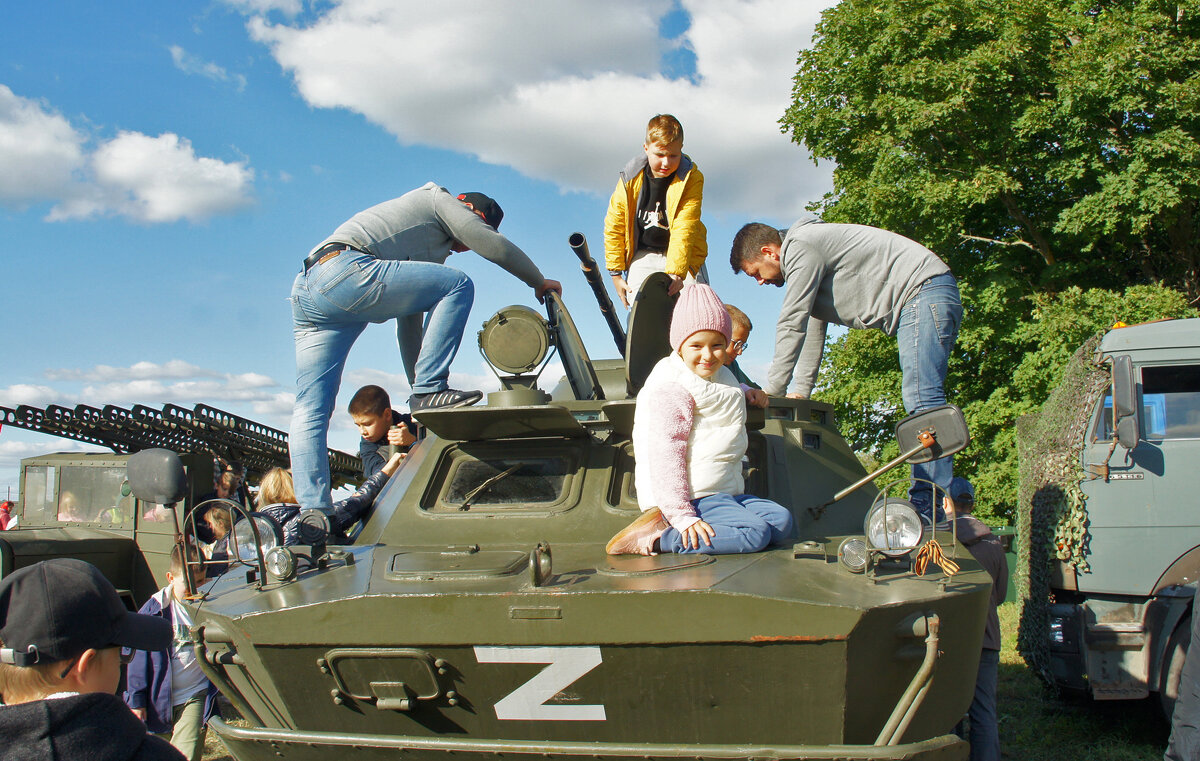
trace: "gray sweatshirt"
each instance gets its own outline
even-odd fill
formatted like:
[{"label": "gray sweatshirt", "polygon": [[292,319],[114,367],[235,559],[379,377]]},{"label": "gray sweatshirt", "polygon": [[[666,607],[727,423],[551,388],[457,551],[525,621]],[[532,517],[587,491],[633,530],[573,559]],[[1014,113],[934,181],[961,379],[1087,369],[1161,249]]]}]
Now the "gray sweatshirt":
[{"label": "gray sweatshirt", "polygon": [[808,217],[793,224],[783,235],[780,258],[786,290],[776,329],[776,349],[764,390],[775,396],[784,392],[795,373],[798,381],[792,389],[808,396],[815,384],[827,322],[854,328],[874,328],[895,336],[903,307],[926,279],[951,271],[931,250],[896,233],[863,225],[827,223]]},{"label": "gray sweatshirt", "polygon": [[[382,259],[444,263],[456,241],[504,269],[533,288],[541,287],[545,279],[540,270],[522,250],[490,226],[442,187],[430,182],[399,197],[369,208],[354,215],[314,248],[313,252],[330,243],[346,244]],[[419,313],[398,318],[398,340],[409,383],[414,381],[416,360],[421,347],[423,315]]]},{"label": "gray sweatshirt", "polygon": [[382,259],[420,261],[443,264],[451,252],[450,247],[457,241],[503,268],[533,288],[540,287],[545,279],[539,269],[521,249],[495,230],[443,188],[430,181],[418,189],[360,212],[342,224],[327,238],[314,248],[313,252],[330,243],[347,244]]}]

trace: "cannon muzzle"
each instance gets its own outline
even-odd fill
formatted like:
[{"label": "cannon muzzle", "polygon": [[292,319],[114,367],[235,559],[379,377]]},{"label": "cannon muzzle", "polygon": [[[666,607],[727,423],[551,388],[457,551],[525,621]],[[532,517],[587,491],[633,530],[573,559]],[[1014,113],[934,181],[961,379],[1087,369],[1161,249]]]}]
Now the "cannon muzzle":
[{"label": "cannon muzzle", "polygon": [[585,236],[579,232],[575,232],[568,238],[568,243],[581,262],[581,268],[590,287],[594,294],[621,356],[625,357],[625,349],[626,337],[624,329],[615,313],[614,307],[600,274],[599,267],[590,254]]}]

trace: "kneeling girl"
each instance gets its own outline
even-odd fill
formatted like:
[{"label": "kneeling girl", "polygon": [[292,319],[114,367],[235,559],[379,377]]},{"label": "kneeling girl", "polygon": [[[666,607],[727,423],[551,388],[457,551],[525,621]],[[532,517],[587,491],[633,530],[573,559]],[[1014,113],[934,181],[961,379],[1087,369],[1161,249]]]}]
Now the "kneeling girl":
[{"label": "kneeling girl", "polygon": [[610,540],[605,550],[610,554],[652,554],[659,552],[725,554],[755,552],[790,538],[794,529],[793,516],[778,503],[743,493],[742,460],[747,448],[746,401],[765,408],[767,396],[760,390],[739,385],[724,363],[731,332],[731,318],[710,286],[697,284],[684,287],[673,311],[669,337],[674,352],[657,363],[637,397],[633,433],[636,487],[642,515]]}]

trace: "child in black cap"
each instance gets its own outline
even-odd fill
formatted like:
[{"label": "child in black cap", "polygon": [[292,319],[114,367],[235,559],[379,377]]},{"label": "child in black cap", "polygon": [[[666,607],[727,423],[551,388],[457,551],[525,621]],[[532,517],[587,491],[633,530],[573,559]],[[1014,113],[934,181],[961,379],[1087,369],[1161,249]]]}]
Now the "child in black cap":
[{"label": "child in black cap", "polygon": [[23,568],[0,580],[0,715],[0,761],[23,759],[87,759],[91,761],[182,761],[182,755],[162,739],[147,734],[146,727],[115,694],[121,676],[122,648],[158,650],[169,646],[173,635],[170,624],[159,618],[131,613],[125,608],[111,583],[91,564],[75,559],[57,558]]}]

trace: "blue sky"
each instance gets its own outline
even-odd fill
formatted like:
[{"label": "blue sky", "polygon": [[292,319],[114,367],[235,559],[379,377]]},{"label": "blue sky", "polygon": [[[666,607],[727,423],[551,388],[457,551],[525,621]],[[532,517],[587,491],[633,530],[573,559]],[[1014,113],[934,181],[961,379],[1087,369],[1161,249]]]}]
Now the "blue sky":
[{"label": "blue sky", "polygon": [[[813,165],[806,151],[779,133],[777,121],[789,103],[796,56],[829,1],[785,0],[650,2],[639,0],[436,4],[395,0],[92,1],[10,4],[0,34],[0,269],[6,319],[0,322],[0,405],[209,404],[287,430],[294,393],[294,357],[287,295],[302,258],[352,213],[433,180],[454,192],[477,190],[494,195],[507,212],[502,230],[551,277],[564,282],[565,299],[594,357],[615,356],[615,349],[565,240],[582,231],[600,259],[604,211],[620,167],[640,149],[645,121],[655,113],[672,112],[685,124],[685,149],[706,175],[704,207],[714,288],[749,314],[756,327],[744,365],[761,376],[769,362],[780,292],[730,274],[727,251],[736,228],[752,219],[785,226],[830,187],[830,164]],[[474,334],[497,308],[512,303],[534,304],[531,290],[469,252],[448,260],[476,280],[476,303],[450,380],[455,387],[494,389],[497,384],[479,357]],[[409,393],[390,326],[370,326],[351,353],[337,408],[363,383],[381,383],[401,408]],[[73,442],[7,427],[0,431],[0,498],[16,494],[19,459],[44,452],[84,449]],[[341,411],[334,417],[330,445],[354,452],[357,435]]]}]

